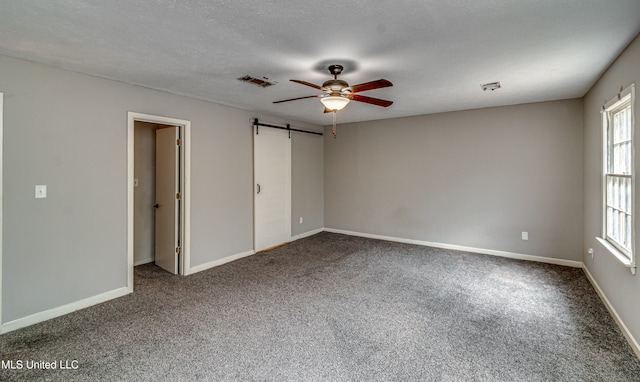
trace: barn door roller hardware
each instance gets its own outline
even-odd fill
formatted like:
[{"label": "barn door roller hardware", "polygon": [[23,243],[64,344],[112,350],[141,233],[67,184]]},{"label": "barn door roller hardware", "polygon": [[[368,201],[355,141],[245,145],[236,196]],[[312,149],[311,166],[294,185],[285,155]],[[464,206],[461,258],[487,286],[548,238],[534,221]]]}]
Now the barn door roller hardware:
[{"label": "barn door roller hardware", "polygon": [[253,121],[253,125],[256,126],[256,135],[260,134],[259,133],[259,126],[279,129],[288,130],[289,134],[289,138],[291,138],[291,131],[292,131],[311,134],[318,135],[323,135],[323,133],[319,132],[304,130],[299,129],[291,128],[289,124],[285,126],[279,126],[270,124],[260,123],[256,117]]}]

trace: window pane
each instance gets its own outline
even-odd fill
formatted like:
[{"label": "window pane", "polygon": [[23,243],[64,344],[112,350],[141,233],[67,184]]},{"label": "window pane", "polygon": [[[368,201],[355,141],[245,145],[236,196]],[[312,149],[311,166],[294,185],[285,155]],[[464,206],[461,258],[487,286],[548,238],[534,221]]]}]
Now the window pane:
[{"label": "window pane", "polygon": [[[620,211],[625,212],[627,211],[627,178],[621,178],[620,181]],[[624,223],[620,226],[624,227]]]},{"label": "window pane", "polygon": [[627,232],[629,232],[629,234],[627,237],[627,241],[625,244],[625,248],[631,251],[632,248],[631,247],[632,244],[630,240],[631,240],[632,234],[631,229],[632,231],[632,218],[630,214],[626,216],[626,220]]},{"label": "window pane", "polygon": [[627,200],[627,211],[626,211],[630,216],[632,213],[632,180],[630,177],[628,180],[626,196]]},{"label": "window pane", "polygon": [[618,245],[622,250],[631,251],[632,226],[632,178],[627,176],[606,175],[606,181],[607,185],[606,190],[606,215],[605,230],[607,238]]}]

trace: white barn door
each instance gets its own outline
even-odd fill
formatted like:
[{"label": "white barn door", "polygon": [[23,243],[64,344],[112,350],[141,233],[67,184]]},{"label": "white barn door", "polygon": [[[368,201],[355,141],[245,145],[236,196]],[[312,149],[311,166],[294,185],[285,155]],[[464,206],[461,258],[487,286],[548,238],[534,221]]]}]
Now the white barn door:
[{"label": "white barn door", "polygon": [[291,141],[289,131],[265,127],[254,126],[254,240],[254,248],[256,252],[290,241],[291,236]]}]

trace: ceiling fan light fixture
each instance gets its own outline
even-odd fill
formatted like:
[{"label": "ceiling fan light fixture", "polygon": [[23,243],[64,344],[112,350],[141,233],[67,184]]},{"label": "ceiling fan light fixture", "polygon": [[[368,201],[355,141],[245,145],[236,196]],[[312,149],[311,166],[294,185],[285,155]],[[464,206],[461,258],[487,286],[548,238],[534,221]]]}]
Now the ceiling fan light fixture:
[{"label": "ceiling fan light fixture", "polygon": [[341,96],[327,96],[320,99],[323,104],[328,110],[335,111],[339,111],[345,108],[349,104],[350,100],[349,98]]}]

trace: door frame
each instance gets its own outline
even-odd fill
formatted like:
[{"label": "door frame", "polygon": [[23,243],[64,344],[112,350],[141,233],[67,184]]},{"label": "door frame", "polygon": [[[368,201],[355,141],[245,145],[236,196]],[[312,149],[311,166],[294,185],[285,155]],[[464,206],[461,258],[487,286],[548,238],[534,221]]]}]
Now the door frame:
[{"label": "door frame", "polygon": [[133,292],[134,254],[134,130],[136,121],[178,126],[182,129],[181,167],[182,177],[181,176],[182,206],[180,216],[182,222],[181,227],[182,242],[179,275],[188,275],[190,271],[190,183],[191,163],[190,159],[191,133],[191,121],[134,112],[128,112],[127,142],[127,256],[128,260],[127,273],[127,287],[129,292]]}]

